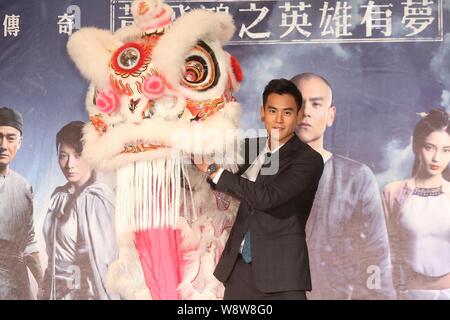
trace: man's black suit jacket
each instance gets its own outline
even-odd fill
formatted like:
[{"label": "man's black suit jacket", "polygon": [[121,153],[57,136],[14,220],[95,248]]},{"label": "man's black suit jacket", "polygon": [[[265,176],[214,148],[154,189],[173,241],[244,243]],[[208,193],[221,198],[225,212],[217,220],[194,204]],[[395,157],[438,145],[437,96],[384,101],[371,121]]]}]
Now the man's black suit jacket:
[{"label": "man's black suit jacket", "polygon": [[[305,237],[305,227],[324,166],[322,156],[304,143],[295,135],[278,150],[279,168],[275,175],[263,175],[259,174],[255,182],[251,181],[240,176],[254,161],[259,152],[265,144],[265,139],[253,139],[245,141],[246,164],[242,166],[237,174],[224,170],[215,186],[216,190],[226,192],[234,195],[241,200],[236,219],[231,231],[230,235],[214,274],[221,282],[226,283],[230,276],[237,259],[241,243],[247,230],[251,231],[251,246],[252,262],[251,266],[255,284],[259,290],[266,293],[297,290],[311,290],[311,282],[307,247]],[[249,156],[248,151],[251,144],[259,146],[259,151]]]}]

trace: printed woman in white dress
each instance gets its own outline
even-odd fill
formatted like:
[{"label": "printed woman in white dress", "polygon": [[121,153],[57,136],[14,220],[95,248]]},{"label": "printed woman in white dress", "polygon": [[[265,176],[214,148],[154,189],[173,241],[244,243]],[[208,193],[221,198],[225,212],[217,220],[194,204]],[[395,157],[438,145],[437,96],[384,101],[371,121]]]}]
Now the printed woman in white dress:
[{"label": "printed woman in white dress", "polygon": [[450,184],[449,180],[450,176],[450,133],[449,114],[440,109],[433,110],[416,125],[413,135],[413,151],[415,155],[415,159],[412,179],[393,182],[385,186],[382,197],[385,211],[390,243],[394,285],[397,291],[398,299],[423,299],[427,300],[438,299],[450,299]]}]

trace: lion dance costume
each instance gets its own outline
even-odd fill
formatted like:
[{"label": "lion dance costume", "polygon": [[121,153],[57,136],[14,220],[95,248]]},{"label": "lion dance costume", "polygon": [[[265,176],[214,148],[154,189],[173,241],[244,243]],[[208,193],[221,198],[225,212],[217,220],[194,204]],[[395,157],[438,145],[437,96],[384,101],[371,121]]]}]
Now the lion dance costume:
[{"label": "lion dance costume", "polygon": [[84,129],[84,157],[95,169],[116,171],[116,228],[120,247],[118,259],[110,266],[107,277],[108,290],[118,293],[124,298],[183,299],[220,299],[223,295],[223,286],[213,277],[213,271],[228,236],[237,204],[222,194],[212,191],[201,173],[185,161],[192,156],[221,155],[235,148],[240,107],[232,95],[242,80],[242,74],[238,61],[223,49],[223,45],[230,39],[235,29],[230,14],[212,12],[205,10],[194,10],[172,21],[173,10],[161,0],[139,0],[132,3],[131,9],[135,24],[120,29],[114,33],[94,28],[83,28],[69,37],[68,52],[83,76],[91,82],[85,103],[91,121]]}]

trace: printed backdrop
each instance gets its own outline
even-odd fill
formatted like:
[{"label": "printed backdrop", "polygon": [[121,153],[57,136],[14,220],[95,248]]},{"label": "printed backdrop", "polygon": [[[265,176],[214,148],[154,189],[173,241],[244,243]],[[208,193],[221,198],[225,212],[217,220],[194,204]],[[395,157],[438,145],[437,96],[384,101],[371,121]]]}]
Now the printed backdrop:
[{"label": "printed backdrop", "polygon": [[[200,7],[218,11],[228,11],[235,16],[236,33],[227,49],[240,60],[245,76],[240,92],[235,94],[243,109],[241,128],[262,128],[258,113],[261,102],[261,91],[271,78],[290,78],[298,73],[309,71],[324,75],[332,85],[337,109],[337,118],[332,128],[327,131],[325,143],[327,149],[366,164],[375,173],[380,189],[388,182],[410,176],[413,158],[411,147],[412,130],[419,119],[417,113],[441,106],[450,110],[450,0],[360,0],[338,1],[309,0],[301,1],[167,1],[178,15]],[[131,22],[130,0],[0,0],[0,105],[14,108],[24,115],[24,143],[12,165],[13,170],[17,171],[29,180],[35,192],[35,215],[38,240],[42,241],[41,228],[49,198],[55,187],[66,182],[57,165],[55,134],[66,123],[73,120],[88,120],[83,106],[88,84],[81,76],[68,56],[66,49],[67,37],[81,27],[94,26],[113,31]]]}]

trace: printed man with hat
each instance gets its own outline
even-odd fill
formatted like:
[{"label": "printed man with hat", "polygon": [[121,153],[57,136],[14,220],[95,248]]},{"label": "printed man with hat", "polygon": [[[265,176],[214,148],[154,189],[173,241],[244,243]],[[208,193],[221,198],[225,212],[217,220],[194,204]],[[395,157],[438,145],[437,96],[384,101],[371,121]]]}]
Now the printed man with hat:
[{"label": "printed man with hat", "polygon": [[20,148],[22,140],[23,122],[21,114],[9,108],[0,107],[0,300],[32,299],[27,268],[29,268],[40,287],[42,279],[42,269],[40,264],[37,244],[35,240],[33,217],[32,189],[29,183],[20,175],[9,168],[10,164]]}]

